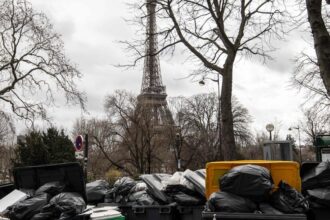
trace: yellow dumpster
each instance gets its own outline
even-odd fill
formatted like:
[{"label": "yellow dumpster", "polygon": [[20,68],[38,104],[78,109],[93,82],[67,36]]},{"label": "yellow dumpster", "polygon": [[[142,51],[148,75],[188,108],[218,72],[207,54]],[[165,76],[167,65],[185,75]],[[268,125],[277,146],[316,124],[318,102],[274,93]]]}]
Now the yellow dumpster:
[{"label": "yellow dumpster", "polygon": [[227,161],[213,162],[207,163],[206,168],[206,199],[214,192],[219,191],[219,180],[227,171],[236,166],[250,164],[254,165],[258,165],[269,169],[276,188],[278,184],[282,179],[284,181],[299,191],[301,191],[301,180],[299,170],[299,165],[297,162],[287,161],[277,161],[255,160],[245,160],[241,161]]}]

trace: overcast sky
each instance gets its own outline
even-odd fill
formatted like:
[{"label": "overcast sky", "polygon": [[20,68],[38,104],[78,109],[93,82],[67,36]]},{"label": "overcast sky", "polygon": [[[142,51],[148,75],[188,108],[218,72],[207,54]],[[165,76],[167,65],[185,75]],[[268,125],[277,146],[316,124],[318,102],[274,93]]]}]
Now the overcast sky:
[{"label": "overcast sky", "polygon": [[[142,66],[130,70],[118,69],[113,65],[125,62],[128,55],[122,46],[116,42],[122,40],[129,40],[133,38],[134,31],[123,19],[131,17],[126,3],[130,0],[30,0],[34,8],[45,13],[54,25],[55,30],[62,35],[66,54],[78,66],[84,77],[78,83],[81,90],[85,91],[88,97],[87,109],[90,113],[89,117],[103,117],[103,104],[105,96],[117,89],[125,89],[135,93],[139,93],[142,79]],[[275,55],[275,61],[265,65],[252,60],[241,59],[234,67],[234,93],[242,104],[248,109],[253,118],[252,131],[265,131],[266,124],[272,122],[282,122],[281,133],[284,138],[288,132],[288,128],[295,125],[302,116],[300,104],[304,101],[303,96],[290,87],[290,79],[292,71],[292,65],[291,61],[298,52],[307,47],[299,32],[294,34],[289,41],[277,43],[278,50]],[[163,81],[167,88],[167,96],[190,96],[197,93],[216,92],[216,83],[209,81],[206,86],[202,87],[188,79],[182,79],[190,73],[191,66],[184,62],[185,54],[181,54],[171,59],[167,57],[161,60],[161,65]],[[60,106],[50,111],[55,125],[70,131],[75,120],[83,114],[78,107]],[[23,132],[23,127],[18,125],[18,132]]]}]

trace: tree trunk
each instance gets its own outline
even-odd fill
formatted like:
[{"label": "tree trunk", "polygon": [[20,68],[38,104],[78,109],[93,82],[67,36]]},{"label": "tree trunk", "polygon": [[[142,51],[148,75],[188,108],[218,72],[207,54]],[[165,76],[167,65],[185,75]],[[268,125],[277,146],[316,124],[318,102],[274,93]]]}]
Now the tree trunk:
[{"label": "tree trunk", "polygon": [[222,124],[222,129],[221,129],[223,141],[222,143],[223,157],[224,160],[236,160],[236,151],[234,133],[233,125],[232,102],[232,89],[233,67],[234,59],[227,58],[227,61],[224,67],[223,77],[222,81],[221,102],[221,108],[222,118],[221,116]]},{"label": "tree trunk", "polygon": [[327,91],[328,95],[330,95],[330,37],[322,17],[322,0],[306,0],[307,11],[308,15],[308,20],[310,24],[314,41],[314,47],[316,52],[318,63],[320,70],[320,74]]}]

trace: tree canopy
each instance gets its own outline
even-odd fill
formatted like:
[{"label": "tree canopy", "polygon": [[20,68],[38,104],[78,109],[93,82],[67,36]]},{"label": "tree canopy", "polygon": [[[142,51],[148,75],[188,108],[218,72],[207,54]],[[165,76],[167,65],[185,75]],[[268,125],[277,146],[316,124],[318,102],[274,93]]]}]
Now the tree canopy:
[{"label": "tree canopy", "polygon": [[76,86],[76,80],[80,78],[81,74],[75,65],[71,63],[64,53],[64,46],[59,34],[55,33],[52,25],[45,14],[35,11],[27,0],[0,0],[0,108],[10,111],[20,118],[27,120],[33,120],[38,117],[45,119],[47,118],[46,107],[53,104],[56,99],[55,93],[63,92],[68,103],[79,103],[82,108],[84,108],[85,98],[84,94],[79,91]]},{"label": "tree canopy", "polygon": [[60,131],[55,128],[49,128],[46,132],[32,131],[19,140],[17,148],[15,149],[16,157],[14,160],[14,166],[28,166],[46,164],[58,163],[71,162],[75,161],[75,154],[73,144],[70,140],[67,135],[65,135],[63,130]]}]

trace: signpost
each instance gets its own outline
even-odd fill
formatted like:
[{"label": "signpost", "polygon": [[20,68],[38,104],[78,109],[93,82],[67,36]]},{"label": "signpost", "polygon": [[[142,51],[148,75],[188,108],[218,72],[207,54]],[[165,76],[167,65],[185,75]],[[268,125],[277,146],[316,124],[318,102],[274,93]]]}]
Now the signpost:
[{"label": "signpost", "polygon": [[78,160],[82,160],[83,158],[84,168],[84,174],[86,182],[87,180],[87,172],[88,154],[88,136],[86,133],[85,138],[85,142],[82,135],[78,135],[75,140],[75,148],[76,150],[75,155]]},{"label": "signpost", "polygon": [[83,149],[83,139],[82,135],[78,135],[75,140],[75,144],[74,144],[76,152],[75,153],[76,159],[81,160],[84,158]]}]

